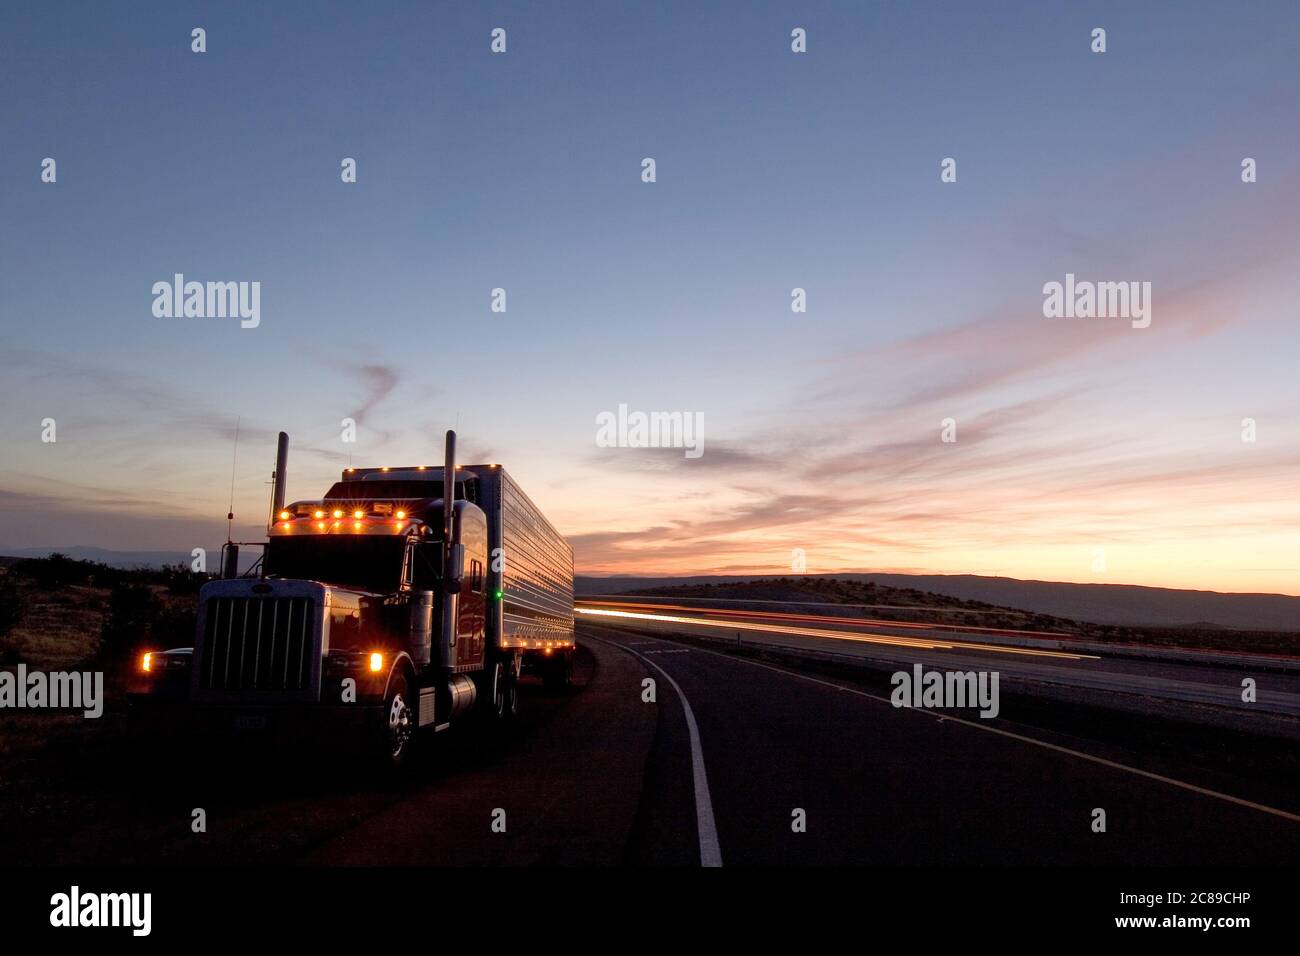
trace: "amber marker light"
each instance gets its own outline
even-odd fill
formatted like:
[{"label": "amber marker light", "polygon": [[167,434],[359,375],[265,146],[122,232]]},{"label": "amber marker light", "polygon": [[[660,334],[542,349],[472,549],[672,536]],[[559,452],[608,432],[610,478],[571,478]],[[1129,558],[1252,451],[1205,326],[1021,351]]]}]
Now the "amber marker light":
[{"label": "amber marker light", "polygon": [[369,655],[369,669],[373,672],[378,672],[382,670],[383,664],[383,657],[382,653],[374,652]]},{"label": "amber marker light", "polygon": [[152,652],[144,654],[141,660],[141,669],[145,672],[150,672],[152,669]]}]

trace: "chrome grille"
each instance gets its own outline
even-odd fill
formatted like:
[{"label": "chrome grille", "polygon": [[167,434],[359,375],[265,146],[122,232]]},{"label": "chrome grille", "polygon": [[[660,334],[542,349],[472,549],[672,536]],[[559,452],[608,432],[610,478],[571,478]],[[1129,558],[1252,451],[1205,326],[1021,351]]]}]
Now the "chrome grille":
[{"label": "chrome grille", "polygon": [[312,674],[313,614],[316,602],[310,597],[241,597],[213,597],[207,601],[203,650],[200,666],[200,686],[201,690],[250,691],[291,691],[309,689]]}]

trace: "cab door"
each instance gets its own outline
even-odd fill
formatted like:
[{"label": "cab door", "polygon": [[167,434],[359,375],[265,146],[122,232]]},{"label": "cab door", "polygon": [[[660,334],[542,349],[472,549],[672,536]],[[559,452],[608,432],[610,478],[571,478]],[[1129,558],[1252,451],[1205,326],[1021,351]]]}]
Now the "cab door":
[{"label": "cab door", "polygon": [[482,665],[485,658],[486,639],[487,531],[483,513],[476,508],[459,509],[460,539],[465,549],[465,568],[458,600],[457,629],[458,663],[465,665]]}]

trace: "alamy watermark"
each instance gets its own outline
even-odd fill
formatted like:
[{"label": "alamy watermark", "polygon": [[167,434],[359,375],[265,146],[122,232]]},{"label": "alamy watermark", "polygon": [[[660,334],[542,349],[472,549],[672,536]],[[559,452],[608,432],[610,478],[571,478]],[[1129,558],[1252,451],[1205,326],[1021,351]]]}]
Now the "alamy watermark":
[{"label": "alamy watermark", "polygon": [[685,459],[699,459],[704,452],[703,412],[629,412],[627,404],[621,402],[617,412],[602,411],[596,417],[596,445],[602,448],[683,448]]},{"label": "alamy watermark", "polygon": [[973,671],[924,671],[921,664],[915,664],[912,671],[898,671],[891,676],[891,684],[895,685],[890,700],[895,708],[980,708],[980,718],[996,718],[1000,710],[999,687],[999,672]]},{"label": "alamy watermark", "polygon": [[170,283],[164,280],[153,283],[152,293],[155,297],[152,308],[153,316],[160,318],[186,317],[207,318],[239,317],[241,328],[257,328],[260,323],[260,281],[245,281],[209,282],[186,281],[183,274],[177,273]]},{"label": "alamy watermark", "polygon": [[98,927],[130,927],[134,936],[149,936],[151,931],[152,894],[148,892],[114,893],[82,892],[79,886],[73,885],[68,893],[56,893],[51,896],[50,925],[57,928]]},{"label": "alamy watermark", "polygon": [[85,718],[96,719],[102,716],[104,700],[104,672],[54,672],[28,671],[26,664],[20,662],[14,671],[0,671],[0,709],[81,709]]},{"label": "alamy watermark", "polygon": [[1044,284],[1042,291],[1044,296],[1043,315],[1049,318],[1129,318],[1133,328],[1143,329],[1149,327],[1152,318],[1151,281],[1092,282],[1087,280],[1077,281],[1073,273],[1066,273],[1065,282],[1052,281]]}]

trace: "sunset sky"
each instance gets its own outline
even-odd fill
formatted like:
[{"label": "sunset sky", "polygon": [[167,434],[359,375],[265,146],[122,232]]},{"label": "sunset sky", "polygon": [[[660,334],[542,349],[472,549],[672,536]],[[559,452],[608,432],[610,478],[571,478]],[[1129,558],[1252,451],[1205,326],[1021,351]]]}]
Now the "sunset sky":
[{"label": "sunset sky", "polygon": [[[89,545],[122,550],[216,548],[224,534],[236,421],[235,511],[242,536],[254,536],[265,514],[277,430],[291,433],[290,497],[318,497],[345,466],[438,462],[443,429],[458,427],[465,459],[502,461],[575,547],[579,573],[786,573],[799,547],[810,571],[919,571],[1300,594],[1300,308],[1300,15],[1294,3],[1095,3],[1088,12],[1037,0],[942,11],[925,3],[561,4],[5,4],[0,22],[0,549]],[[705,453],[596,447],[596,417],[619,406],[703,414]],[[261,326],[220,318],[155,318],[151,286],[180,273],[193,280],[261,282]],[[1152,282],[1153,320],[1044,318],[1042,286],[1065,278]],[[808,53],[790,52],[793,27],[808,29]],[[495,26],[509,31],[505,55],[488,51]],[[190,52],[192,27],[206,28],[208,53]],[[489,311],[492,288],[507,289],[508,312]],[[791,313],[792,288],[807,289],[808,313]],[[357,159],[358,182],[340,182],[342,158]],[[40,182],[42,158],[57,159],[57,183]],[[957,183],[939,182],[944,157],[957,159]],[[1258,161],[1258,183],[1241,182],[1242,158]],[[1106,28],[1108,52],[1091,53],[1089,33]],[[657,183],[640,181],[642,158],[657,160]],[[359,422],[354,446],[340,440],[343,418]],[[940,441],[942,419],[956,419],[957,442]],[[57,442],[41,442],[42,419],[56,419]],[[1242,442],[1244,418],[1256,421],[1257,441]]]}]

